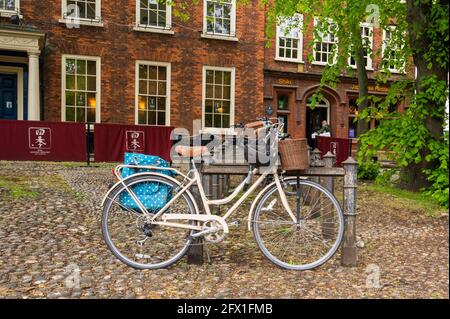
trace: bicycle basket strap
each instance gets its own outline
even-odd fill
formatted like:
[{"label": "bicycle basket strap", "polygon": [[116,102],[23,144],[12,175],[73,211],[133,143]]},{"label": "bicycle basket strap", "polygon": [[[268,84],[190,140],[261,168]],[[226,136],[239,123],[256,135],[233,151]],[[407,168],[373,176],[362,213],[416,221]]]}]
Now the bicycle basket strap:
[{"label": "bicycle basket strap", "polygon": [[[170,164],[168,162],[157,156],[134,153],[125,153],[124,160],[125,165],[147,166],[166,167],[170,167]],[[147,172],[151,171],[150,169],[142,168],[131,168],[125,167],[122,172],[122,177],[125,178],[138,173]],[[165,170],[153,170],[155,172],[164,174],[170,176],[176,175],[175,171]]]}]

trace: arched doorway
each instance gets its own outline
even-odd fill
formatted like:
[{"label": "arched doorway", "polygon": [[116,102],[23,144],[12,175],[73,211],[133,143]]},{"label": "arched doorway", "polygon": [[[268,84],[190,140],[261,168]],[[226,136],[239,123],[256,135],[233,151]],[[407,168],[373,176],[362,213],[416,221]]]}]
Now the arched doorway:
[{"label": "arched doorway", "polygon": [[326,121],[331,126],[330,119],[331,121],[330,112],[330,102],[324,98],[319,102],[315,103],[314,109],[311,108],[311,103],[312,99],[310,96],[307,100],[306,113],[306,136],[308,140],[308,144],[312,147],[314,147],[314,141],[312,138],[312,134],[317,131],[321,129],[322,125],[322,121]]}]

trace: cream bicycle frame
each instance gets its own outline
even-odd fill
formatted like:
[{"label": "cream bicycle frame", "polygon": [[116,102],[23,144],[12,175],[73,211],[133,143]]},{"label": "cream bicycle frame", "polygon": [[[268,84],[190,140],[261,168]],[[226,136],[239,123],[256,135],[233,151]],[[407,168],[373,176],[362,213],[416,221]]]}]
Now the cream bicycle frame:
[{"label": "cream bicycle frame", "polygon": [[[166,216],[175,215],[180,218],[171,218],[174,219],[180,219],[202,221],[215,220],[221,224],[225,233],[228,233],[228,226],[226,221],[236,210],[257,188],[269,174],[273,176],[281,199],[282,204],[294,223],[298,221],[290,208],[284,191],[281,184],[276,168],[273,168],[262,173],[259,177],[249,188],[223,216],[212,215],[210,205],[214,206],[227,204],[233,201],[244,188],[245,184],[249,182],[250,177],[258,172],[258,169],[254,169],[240,185],[226,198],[215,200],[211,200],[207,199],[202,183],[200,175],[194,164],[187,176],[174,168],[168,168],[153,166],[129,165],[118,165],[115,169],[115,173],[119,180],[117,184],[122,184],[144,214],[148,216],[149,220],[152,224],[171,227],[190,229],[197,230],[202,230],[201,226],[167,222],[165,221],[157,222],[156,219],[163,214],[171,206],[174,201],[191,188],[195,184],[197,185],[202,203],[206,214],[187,214],[183,216],[176,214],[166,214]],[[187,180],[187,184],[162,208],[154,215],[150,214],[145,207],[133,192],[129,189],[121,175],[122,168],[146,169],[160,171],[171,171],[175,172],[184,178],[183,183]],[[104,198],[103,202],[108,198],[109,192]],[[193,178],[188,177],[193,172]],[[151,172],[141,173],[142,174],[151,174]],[[171,178],[163,175],[163,177]]]}]

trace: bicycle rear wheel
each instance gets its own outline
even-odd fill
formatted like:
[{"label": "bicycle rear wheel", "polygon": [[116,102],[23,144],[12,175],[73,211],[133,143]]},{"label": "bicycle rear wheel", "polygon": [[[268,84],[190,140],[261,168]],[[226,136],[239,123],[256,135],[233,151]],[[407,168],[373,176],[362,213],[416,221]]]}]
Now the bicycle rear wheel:
[{"label": "bicycle rear wheel", "polygon": [[294,270],[306,270],[316,268],[330,259],[336,252],[343,238],[344,222],[342,210],[336,198],[327,190],[319,184],[305,180],[299,180],[297,185],[297,178],[286,178],[282,184],[289,204],[292,211],[297,216],[298,222],[293,221],[282,204],[276,185],[267,190],[257,205],[252,220],[252,225],[254,236],[258,246],[264,255],[271,261],[282,268]]},{"label": "bicycle rear wheel", "polygon": [[[138,269],[154,269],[165,268],[175,263],[186,254],[190,247],[192,240],[190,236],[195,230],[177,228],[160,225],[153,225],[148,222],[148,217],[135,206],[124,200],[128,196],[128,192],[122,184],[118,184],[114,190],[110,193],[104,204],[102,216],[102,231],[104,239],[108,247],[117,258],[129,266]],[[130,178],[125,182],[128,188],[142,193],[147,189],[154,190],[160,187],[168,187],[173,198],[180,186],[170,179],[159,176],[145,175]],[[184,192],[168,209],[166,213],[191,214],[196,214],[197,212],[188,192]]]}]

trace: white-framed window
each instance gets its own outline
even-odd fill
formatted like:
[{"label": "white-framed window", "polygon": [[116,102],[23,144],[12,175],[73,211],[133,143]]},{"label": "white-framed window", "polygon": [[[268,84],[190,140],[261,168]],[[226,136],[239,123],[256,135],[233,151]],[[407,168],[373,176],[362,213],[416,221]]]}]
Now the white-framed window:
[{"label": "white-framed window", "polygon": [[235,68],[229,68],[209,66],[203,66],[203,82],[202,117],[203,129],[219,133],[223,132],[230,128],[234,124],[235,104]]},{"label": "white-framed window", "polygon": [[0,16],[4,16],[8,17],[13,15],[16,14],[20,13],[20,0],[0,0]]},{"label": "white-framed window", "polygon": [[135,121],[137,125],[155,125],[166,126],[170,125],[170,102],[171,80],[171,64],[163,62],[141,61],[136,61],[136,119]]},{"label": "white-framed window", "polygon": [[[314,59],[312,63],[322,65],[333,64],[336,62],[337,50],[337,46],[338,40],[336,36],[336,31],[337,25],[330,19],[322,19],[314,18],[314,27],[318,29],[318,36],[316,37],[313,49],[313,53]],[[324,27],[328,30],[323,31]]]},{"label": "white-framed window", "polygon": [[[367,23],[363,23],[360,28],[362,40],[363,40],[364,54],[364,58],[366,69],[372,69],[372,62],[371,53],[373,49],[373,28],[371,24]],[[356,61],[353,55],[351,55],[349,59],[349,65],[354,68],[357,68]]]},{"label": "white-framed window", "polygon": [[203,34],[212,35],[234,37],[236,33],[236,0],[204,0],[204,19]]},{"label": "white-framed window", "polygon": [[62,121],[73,122],[100,122],[101,90],[101,58],[97,57],[68,55],[63,55],[62,60]]},{"label": "white-framed window", "polygon": [[136,23],[138,28],[146,29],[147,28],[152,29],[171,30],[172,26],[171,24],[172,8],[169,4],[162,0],[136,0],[136,16],[137,20]]},{"label": "white-framed window", "polygon": [[394,38],[395,36],[396,26],[389,26],[383,30],[383,34],[382,53],[383,58],[382,65],[383,69],[387,69],[392,72],[397,73],[401,73],[405,72],[405,61],[401,61],[398,52],[400,49],[396,43]]},{"label": "white-framed window", "polygon": [[302,62],[303,34],[302,30],[303,26],[303,15],[297,14],[292,17],[288,17],[280,18],[277,24],[276,49],[276,59],[279,60],[293,62]]},{"label": "white-framed window", "polygon": [[62,0],[62,19],[60,19],[60,23],[84,24],[98,26],[104,26],[101,22],[102,19],[101,14],[101,0]]}]

